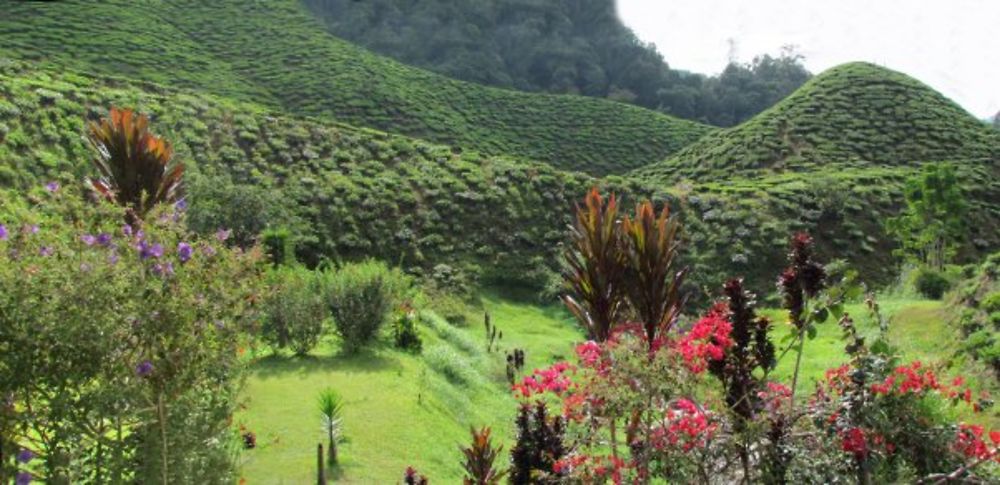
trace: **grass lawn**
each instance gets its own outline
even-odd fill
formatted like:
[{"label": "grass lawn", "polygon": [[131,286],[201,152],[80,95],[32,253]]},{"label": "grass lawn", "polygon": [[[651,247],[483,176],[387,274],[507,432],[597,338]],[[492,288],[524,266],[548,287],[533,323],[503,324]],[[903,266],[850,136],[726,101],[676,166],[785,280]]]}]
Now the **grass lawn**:
[{"label": "grass lawn", "polygon": [[[420,325],[425,347],[423,356],[396,351],[387,342],[353,356],[342,355],[335,338],[328,338],[309,357],[264,356],[253,365],[244,393],[246,408],[236,416],[238,422],[257,434],[258,448],[244,452],[242,474],[250,484],[300,484],[315,481],[316,444],[325,440],[316,404],[317,394],[328,386],[338,391],[345,400],[344,421],[346,441],[340,448],[341,466],[333,472],[338,483],[396,483],[409,464],[439,483],[457,483],[461,477],[459,445],[467,442],[469,426],[491,426],[509,451],[516,405],[503,382],[503,352],[486,354],[482,321],[475,321],[469,326],[441,336],[431,325]],[[526,353],[526,371],[572,355],[573,343],[583,339],[568,314],[556,307],[544,308],[510,301],[493,294],[485,294],[482,303],[504,335],[501,349],[522,348]],[[428,365],[427,355],[435,349],[457,357],[459,365],[467,365],[478,377],[467,383],[454,383]]]},{"label": "grass lawn", "polygon": [[[468,426],[491,426],[509,451],[516,404],[503,383],[503,352],[485,353],[485,329],[479,316],[464,328],[424,320],[420,326],[425,345],[423,355],[399,352],[385,342],[353,356],[341,354],[335,338],[329,337],[310,357],[264,356],[254,364],[245,389],[246,407],[236,419],[258,435],[258,448],[243,453],[243,475],[250,484],[308,484],[315,478],[316,444],[324,440],[316,407],[316,395],[327,386],[338,390],[346,401],[344,416],[346,442],[340,446],[341,464],[333,473],[339,483],[395,483],[409,464],[439,483],[457,483],[461,475],[457,445],[467,442]],[[571,317],[558,306],[544,307],[524,303],[493,293],[484,293],[480,302],[504,335],[500,349],[523,348],[526,352],[526,371],[572,357],[574,344],[584,339]],[[927,364],[943,367],[941,375],[952,376],[963,372],[977,388],[996,388],[988,374],[969,372],[977,367],[953,357],[958,343],[957,332],[947,324],[948,316],[941,302],[897,299],[881,301],[883,313],[891,317],[890,340],[901,349],[905,361],[919,359]],[[800,396],[807,396],[826,369],[845,362],[840,328],[832,321],[820,326],[816,339],[807,341],[801,371]],[[464,382],[451,379],[430,361],[429,354],[440,354],[454,360],[445,363],[467,370]],[[847,308],[863,332],[873,336],[878,330],[860,303]],[[787,354],[773,376],[790,383],[795,353]],[[777,340],[787,332],[782,311],[763,311],[777,322],[774,334]],[[1000,424],[996,410],[979,415],[961,414],[962,419]]]}]

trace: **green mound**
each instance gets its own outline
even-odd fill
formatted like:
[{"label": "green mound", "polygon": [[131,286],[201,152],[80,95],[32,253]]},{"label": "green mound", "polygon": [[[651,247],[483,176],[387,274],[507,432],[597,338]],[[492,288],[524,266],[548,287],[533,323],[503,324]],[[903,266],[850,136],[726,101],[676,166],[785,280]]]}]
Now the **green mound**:
[{"label": "green mound", "polygon": [[688,178],[730,177],[734,174],[758,175],[764,172],[806,171],[841,166],[866,167],[911,166],[927,161],[942,160],[981,163],[1000,157],[1000,137],[953,102],[927,86],[903,74],[867,63],[850,63],[833,68],[814,78],[782,102],[741,125],[705,137],[662,162],[638,170],[638,175],[665,180]]},{"label": "green mound", "polygon": [[456,81],[381,57],[334,37],[296,0],[253,2],[233,0],[140,2],[114,1],[14,2],[7,5],[0,21],[1,55],[41,61],[51,66],[187,88],[254,103],[300,116],[312,116],[380,129],[494,155],[503,154],[547,162],[556,166],[598,174],[619,173],[662,159],[713,129],[629,105],[584,97],[520,93]]}]

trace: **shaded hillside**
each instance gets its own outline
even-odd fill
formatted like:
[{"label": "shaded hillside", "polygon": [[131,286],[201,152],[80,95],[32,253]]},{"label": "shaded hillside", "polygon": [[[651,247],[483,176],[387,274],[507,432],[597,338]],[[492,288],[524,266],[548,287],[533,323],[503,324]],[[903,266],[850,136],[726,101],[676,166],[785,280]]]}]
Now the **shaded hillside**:
[{"label": "shaded hillside", "polygon": [[825,71],[777,105],[742,125],[710,135],[662,162],[639,170],[641,176],[673,180],[684,178],[702,179],[736,173],[750,176],[765,172],[803,171],[839,166],[871,167],[913,165],[926,161],[943,160],[982,162],[1000,157],[1000,137],[943,95],[906,75],[867,63],[850,63]]},{"label": "shaded hillside", "polygon": [[303,0],[307,7],[323,20],[333,34],[403,62],[466,81],[527,91],[580,94],[593,97],[610,98],[719,126],[733,126],[775,104],[810,78],[799,57],[787,51],[778,57],[760,56],[748,64],[730,63],[719,75],[710,77],[670,68],[653,45],[644,43],[618,18],[615,0],[482,0],[474,2],[447,0]]},{"label": "shaded hillside", "polygon": [[255,103],[292,113],[376,128],[495,155],[503,154],[548,162],[556,166],[596,174],[619,173],[665,157],[710,131],[708,127],[624,104],[583,97],[519,93],[456,81],[392,61],[333,37],[297,0],[254,2],[232,0],[141,2],[112,1],[16,2],[5,4],[0,27],[3,54],[42,61],[49,65],[176,86]]}]

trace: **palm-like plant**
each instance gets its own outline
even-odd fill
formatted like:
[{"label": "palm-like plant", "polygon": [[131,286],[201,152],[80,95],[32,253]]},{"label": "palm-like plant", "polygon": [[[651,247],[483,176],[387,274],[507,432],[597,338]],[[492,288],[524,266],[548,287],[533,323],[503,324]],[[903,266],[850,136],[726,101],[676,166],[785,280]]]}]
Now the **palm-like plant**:
[{"label": "palm-like plant", "polygon": [[491,437],[491,429],[487,426],[478,431],[474,428],[470,429],[472,437],[472,445],[467,448],[460,448],[465,457],[464,468],[466,476],[463,480],[463,485],[493,485],[498,484],[508,471],[500,471],[494,468],[494,463],[502,450],[503,446],[494,447]]},{"label": "palm-like plant", "polygon": [[652,347],[657,337],[666,334],[680,316],[684,303],[680,290],[687,269],[676,269],[679,244],[678,231],[680,226],[677,217],[671,217],[667,206],[657,215],[651,202],[645,201],[636,207],[635,218],[626,216],[621,224],[625,242],[625,251],[629,265],[625,288],[628,298],[644,327],[648,343]]},{"label": "palm-like plant", "polygon": [[576,205],[576,220],[571,233],[571,243],[565,255],[566,265],[563,276],[572,294],[563,297],[566,306],[587,330],[589,338],[602,342],[607,340],[613,326],[619,319],[625,308],[624,293],[622,278],[626,267],[618,218],[618,206],[614,194],[606,202],[595,187],[586,196],[583,207]]},{"label": "palm-like plant", "polygon": [[322,418],[323,429],[328,438],[328,459],[331,465],[337,464],[337,444],[341,441],[342,433],[342,419],[343,401],[337,392],[332,389],[326,389],[319,394],[318,405]]},{"label": "palm-like plant", "polygon": [[98,153],[94,163],[101,177],[90,181],[94,189],[103,196],[127,208],[137,217],[142,218],[158,203],[174,201],[177,197],[184,168],[183,164],[172,161],[173,149],[170,143],[148,131],[149,121],[147,117],[126,109],[111,108],[109,117],[90,123],[88,128],[89,140]]}]

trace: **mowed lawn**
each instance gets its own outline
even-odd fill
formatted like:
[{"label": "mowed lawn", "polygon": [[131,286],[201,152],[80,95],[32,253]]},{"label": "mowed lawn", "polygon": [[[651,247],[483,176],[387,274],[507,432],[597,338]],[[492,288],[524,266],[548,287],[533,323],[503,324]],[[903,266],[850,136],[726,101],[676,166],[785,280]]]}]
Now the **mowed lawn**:
[{"label": "mowed lawn", "polygon": [[569,315],[557,307],[541,307],[515,302],[487,293],[481,301],[504,336],[499,352],[485,353],[485,330],[481,320],[475,320],[458,332],[482,347],[472,352],[447,340],[425,324],[420,325],[425,351],[440,346],[450,347],[483,378],[467,384],[452,383],[428,365],[424,356],[397,351],[388,342],[388,336],[375,347],[355,355],[342,355],[335,337],[328,337],[309,357],[264,356],[254,364],[244,391],[245,407],[235,419],[257,435],[258,448],[242,452],[242,475],[249,484],[299,484],[315,482],[317,443],[325,442],[316,403],[318,392],[327,387],[337,390],[344,399],[344,433],[347,441],[340,446],[341,465],[332,473],[338,483],[381,484],[397,483],[407,466],[413,466],[437,483],[459,483],[461,476],[459,444],[467,443],[469,426],[490,426],[509,451],[517,405],[503,381],[503,349],[522,348],[526,353],[526,372],[561,358],[571,358],[574,344],[583,339]]},{"label": "mowed lawn", "polygon": [[[517,347],[526,350],[526,373],[559,360],[572,359],[574,345],[584,339],[572,318],[559,306],[542,307],[487,293],[482,296],[483,306],[504,335],[499,352],[487,353],[481,316],[451,335],[444,335],[425,323],[420,326],[424,342],[423,356],[393,350],[386,337],[375,347],[355,355],[342,355],[335,338],[329,336],[310,357],[266,356],[255,363],[245,389],[246,409],[239,413],[236,420],[257,434],[258,448],[243,453],[243,475],[250,484],[289,484],[310,483],[315,479],[316,445],[324,440],[316,405],[316,395],[326,386],[338,390],[345,399],[344,424],[347,441],[341,445],[341,466],[332,472],[338,483],[397,483],[406,467],[412,465],[438,483],[457,483],[461,477],[459,445],[466,443],[469,426],[490,426],[508,451],[514,434],[512,425],[517,406],[503,381],[503,350]],[[954,356],[959,345],[957,331],[948,324],[949,317],[942,302],[900,299],[881,301],[883,313],[890,318],[889,337],[907,361],[915,359],[940,368],[943,376],[965,375],[975,384],[996,388],[988,374],[969,371],[978,367]],[[827,369],[846,362],[840,328],[833,320],[819,326],[817,337],[806,342],[801,371],[800,396],[808,395]],[[452,382],[427,364],[427,350],[438,347],[450,347],[480,378],[465,384]],[[847,306],[862,332],[873,337],[879,331],[861,303]],[[790,383],[795,353],[789,352],[774,372],[774,378]],[[763,312],[775,320],[775,341],[788,332],[782,311],[770,310]],[[959,417],[970,421],[1000,423],[996,410],[974,416],[962,410]]]}]

